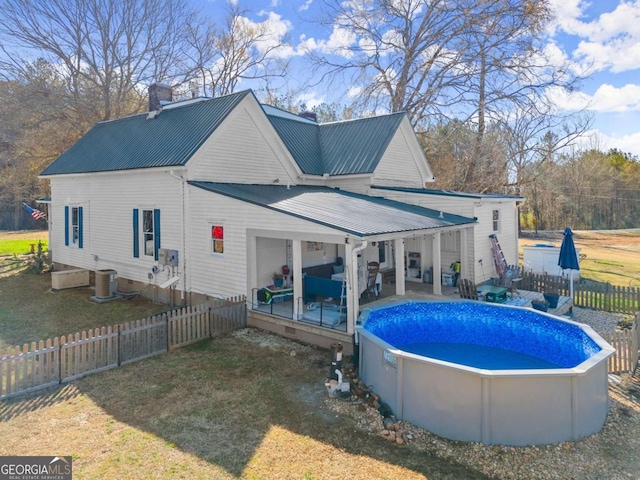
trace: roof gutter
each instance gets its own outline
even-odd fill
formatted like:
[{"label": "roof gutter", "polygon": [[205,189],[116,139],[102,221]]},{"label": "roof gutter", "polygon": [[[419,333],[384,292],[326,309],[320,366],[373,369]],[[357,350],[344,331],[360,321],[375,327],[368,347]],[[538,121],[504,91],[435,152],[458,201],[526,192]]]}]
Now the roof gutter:
[{"label": "roof gutter", "polygon": [[154,172],[167,173],[175,171],[181,172],[182,171],[188,171],[185,166],[164,166],[160,167],[153,167],[139,168],[120,170],[110,170],[90,172],[85,172],[49,174],[44,175],[40,174],[38,176],[39,179],[49,179],[55,177],[66,178],[83,177],[91,175],[106,174],[128,175],[134,173],[141,173]]},{"label": "roof gutter", "polygon": [[301,180],[323,180],[325,181],[331,179],[331,180],[352,179],[357,179],[373,177],[373,173],[356,174],[333,175],[326,173],[321,175],[309,174],[302,174],[297,177]]}]

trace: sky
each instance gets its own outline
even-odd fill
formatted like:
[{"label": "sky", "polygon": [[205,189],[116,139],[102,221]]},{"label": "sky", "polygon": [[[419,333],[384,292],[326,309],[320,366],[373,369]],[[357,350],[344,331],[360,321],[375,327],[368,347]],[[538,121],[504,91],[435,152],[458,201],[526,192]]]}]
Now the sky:
[{"label": "sky", "polygon": [[[598,148],[603,151],[614,148],[640,156],[640,0],[550,0],[557,16],[546,32],[545,39],[547,52],[556,59],[568,61],[575,73],[586,77],[572,94],[553,93],[558,107],[567,111],[584,108],[593,114],[592,128],[582,140],[582,146]],[[294,67],[289,75],[289,86],[294,85],[297,76],[304,77],[302,58],[306,48],[322,53],[334,52],[350,40],[348,36],[329,25],[321,26],[316,22],[320,15],[321,0],[230,0],[247,12],[248,22],[265,23],[273,33],[271,41],[284,40],[287,45],[278,52],[281,57],[292,61]],[[348,103],[348,87],[344,89],[344,95],[340,96],[339,89],[321,84],[315,87],[309,87],[295,100],[304,101],[309,108],[323,102]],[[207,8],[215,16],[225,4],[225,0],[208,0]]]}]

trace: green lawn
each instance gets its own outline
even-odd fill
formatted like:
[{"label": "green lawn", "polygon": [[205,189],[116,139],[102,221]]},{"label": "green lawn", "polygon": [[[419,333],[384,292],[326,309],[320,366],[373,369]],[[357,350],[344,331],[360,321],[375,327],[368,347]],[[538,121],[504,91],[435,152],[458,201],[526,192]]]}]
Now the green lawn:
[{"label": "green lawn", "polygon": [[0,256],[5,255],[21,255],[31,253],[31,245],[34,245],[34,249],[37,253],[37,246],[39,240],[42,244],[42,251],[45,252],[48,248],[48,242],[46,239],[42,240],[36,239],[0,239]]},{"label": "green lawn", "polygon": [[28,269],[21,273],[0,278],[0,354],[8,347],[74,333],[97,327],[113,325],[148,317],[153,314],[166,310],[166,304],[154,304],[149,300],[139,297],[100,304],[89,300],[95,291],[91,288],[80,288],[51,292],[51,273],[37,274]]}]

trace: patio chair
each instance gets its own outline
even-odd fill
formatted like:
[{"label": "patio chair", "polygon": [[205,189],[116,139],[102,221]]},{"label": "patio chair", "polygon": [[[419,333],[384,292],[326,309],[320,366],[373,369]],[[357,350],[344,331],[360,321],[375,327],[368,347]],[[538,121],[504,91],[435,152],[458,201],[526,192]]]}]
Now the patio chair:
[{"label": "patio chair", "polygon": [[502,276],[500,277],[499,282],[500,286],[508,288],[511,295],[513,298],[514,293],[518,293],[517,288],[516,288],[519,282],[522,281],[522,276],[520,272],[520,268],[516,265],[510,265],[505,268]]},{"label": "patio chair", "polygon": [[379,295],[379,286],[377,283],[377,279],[379,271],[379,262],[369,262],[367,265],[367,287],[366,291],[368,300],[370,299],[370,295],[373,294],[376,299]]},{"label": "patio chair", "polygon": [[476,285],[471,280],[467,279],[460,279],[457,286],[459,291],[460,297],[464,299],[479,300],[479,297]]}]

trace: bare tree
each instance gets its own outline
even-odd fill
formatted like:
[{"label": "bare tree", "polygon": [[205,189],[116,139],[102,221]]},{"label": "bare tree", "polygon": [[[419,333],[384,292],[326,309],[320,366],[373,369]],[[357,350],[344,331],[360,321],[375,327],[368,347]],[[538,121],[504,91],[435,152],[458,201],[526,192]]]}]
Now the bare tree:
[{"label": "bare tree", "polygon": [[[509,172],[509,181],[507,186],[512,187],[515,194],[520,194],[523,187],[536,180],[536,175],[540,173],[540,168],[534,169],[527,168],[531,165],[554,161],[557,154],[564,151],[575,143],[591,126],[592,116],[583,111],[568,115],[560,115],[552,111],[551,106],[543,102],[542,105],[530,105],[528,110],[518,109],[503,117],[499,124],[502,135],[502,140],[508,152],[508,163],[505,165]],[[546,106],[548,110],[542,113],[540,111],[542,106]]]},{"label": "bare tree", "polygon": [[186,0],[33,0],[22,2],[11,0],[0,0],[0,43],[2,50],[0,69],[5,76],[15,77],[34,56],[43,58],[60,70],[67,79],[67,86],[81,118],[87,89],[98,96],[92,100],[99,105],[99,119],[118,117],[138,110],[145,94],[143,86],[155,80],[184,81],[181,57],[186,47],[184,27],[192,13]]},{"label": "bare tree", "polygon": [[335,35],[347,39],[333,48],[328,45],[308,51],[318,71],[317,83],[345,76],[351,85],[359,91],[357,103],[373,110],[381,108],[394,112],[407,110],[414,125],[422,124],[439,115],[447,114],[463,99],[459,92],[464,88],[463,52],[461,43],[468,19],[461,15],[455,2],[439,0],[427,1],[363,0],[348,2],[337,0],[327,0],[325,4],[328,11],[328,17],[323,23],[332,27]]},{"label": "bare tree", "polygon": [[[446,140],[440,133],[431,140],[444,141],[442,152],[451,144],[451,135],[460,135],[464,142],[470,142],[469,133],[475,131],[473,143],[457,150],[465,155],[453,155],[459,163],[454,177],[447,182],[462,189],[494,192],[499,186],[495,181],[488,182],[486,172],[492,172],[491,179],[500,178],[506,187],[511,181],[506,150],[496,146],[497,132],[515,112],[525,111],[550,129],[554,126],[564,128],[547,95],[549,87],[573,89],[579,79],[564,65],[555,65],[543,49],[544,30],[553,17],[549,0],[461,0],[454,2],[443,0],[358,0],[350,2],[326,0],[328,15],[326,22],[343,42],[332,50],[325,44],[316,47],[311,53],[317,69],[326,77],[348,75],[353,91],[360,91],[357,101],[373,110],[383,108],[388,111],[407,110],[414,125],[428,136],[439,129],[430,127],[447,124]],[[531,132],[522,132],[526,144],[540,135],[540,126],[530,122]],[[559,135],[561,143],[576,136],[567,131]]]},{"label": "bare tree", "polygon": [[[463,3],[465,12],[474,19],[467,23],[464,63],[467,67],[468,80],[464,94],[470,113],[470,118],[476,125],[476,137],[473,157],[469,163],[465,184],[473,186],[481,180],[475,169],[483,164],[484,137],[488,120],[498,120],[511,111],[536,105],[543,99],[546,89],[557,84],[568,77],[563,69],[551,64],[538,47],[540,37],[552,14],[546,1],[533,2],[518,0],[486,0],[482,2],[471,0]],[[541,108],[540,117],[546,113]]]},{"label": "bare tree", "polygon": [[189,22],[187,30],[187,40],[191,46],[187,54],[194,67],[195,76],[205,95],[216,96],[234,92],[240,81],[258,80],[266,84],[274,78],[282,77],[286,74],[288,63],[281,51],[288,47],[281,36],[270,28],[268,21],[257,23],[250,21],[243,10],[236,4],[230,4],[227,10],[223,26],[218,26],[205,19],[195,22]]}]

